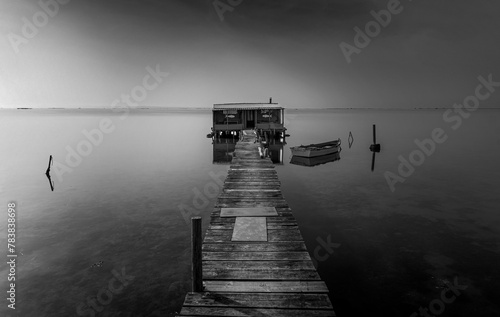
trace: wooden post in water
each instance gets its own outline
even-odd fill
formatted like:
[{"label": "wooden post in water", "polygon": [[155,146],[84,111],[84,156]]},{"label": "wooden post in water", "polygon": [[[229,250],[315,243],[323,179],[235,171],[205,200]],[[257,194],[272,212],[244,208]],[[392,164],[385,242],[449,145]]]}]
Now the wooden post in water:
[{"label": "wooden post in water", "polygon": [[373,124],[373,143],[370,147],[370,150],[373,152],[380,152],[380,144],[377,144],[376,141],[376,126],[377,125]]},{"label": "wooden post in water", "polygon": [[202,217],[191,217],[192,231],[191,243],[192,247],[192,292],[203,292],[202,261]]}]

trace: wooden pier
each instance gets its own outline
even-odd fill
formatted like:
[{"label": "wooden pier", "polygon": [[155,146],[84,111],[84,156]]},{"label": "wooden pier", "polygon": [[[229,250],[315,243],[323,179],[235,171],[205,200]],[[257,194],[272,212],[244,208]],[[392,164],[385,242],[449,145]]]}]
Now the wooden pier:
[{"label": "wooden pier", "polygon": [[180,316],[335,316],[328,294],[328,289],[314,267],[292,212],[281,192],[279,179],[270,158],[260,158],[258,148],[260,144],[255,142],[256,135],[251,131],[244,131],[242,140],[237,143],[232,162],[221,193],[218,198],[211,216],[211,221],[203,242],[202,253],[203,291],[187,293]]}]

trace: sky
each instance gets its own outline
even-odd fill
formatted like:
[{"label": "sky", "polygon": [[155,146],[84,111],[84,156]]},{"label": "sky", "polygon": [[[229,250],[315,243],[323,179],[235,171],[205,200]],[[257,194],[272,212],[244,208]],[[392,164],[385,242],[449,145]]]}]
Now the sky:
[{"label": "sky", "polygon": [[[500,81],[500,2],[483,0],[402,0],[376,1],[362,0],[195,0],[0,0],[0,107],[67,107],[111,108],[135,91],[134,107],[210,107],[215,103],[244,102],[267,102],[270,98],[288,108],[383,108],[450,107],[473,94],[478,83],[478,75]],[[500,107],[500,91],[481,102],[481,107]],[[162,71],[161,82],[148,75],[153,68]],[[144,89],[144,76],[148,76],[148,89]],[[386,18],[378,23],[373,14]],[[361,41],[363,35],[370,41]]]}]

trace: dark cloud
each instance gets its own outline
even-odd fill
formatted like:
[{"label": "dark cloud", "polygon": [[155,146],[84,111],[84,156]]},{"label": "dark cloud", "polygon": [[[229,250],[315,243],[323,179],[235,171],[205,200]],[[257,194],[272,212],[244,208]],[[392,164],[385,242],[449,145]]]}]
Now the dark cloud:
[{"label": "dark cloud", "polygon": [[[245,0],[224,14],[224,22],[220,18],[212,0],[165,1],[157,0],[89,0],[69,2],[41,33],[26,46],[22,55],[2,54],[2,69],[23,84],[23,90],[7,81],[4,91],[13,91],[6,99],[15,102],[18,96],[36,101],[44,98],[57,101],[57,96],[67,94],[66,100],[109,100],[132,85],[147,65],[161,64],[172,72],[169,89],[158,93],[158,98],[150,101],[161,105],[204,106],[217,102],[257,100],[259,95],[278,95],[284,103],[292,107],[309,106],[381,106],[402,107],[448,105],[451,100],[459,100],[480,74],[500,74],[500,47],[497,40],[500,35],[500,3],[492,1],[443,0],[439,1],[400,1],[404,11],[391,17],[391,22],[358,54],[352,55],[352,63],[348,64],[339,46],[343,42],[354,45],[354,27],[364,28],[373,18],[370,12],[386,9],[389,0],[299,0],[281,1]],[[20,30],[23,16],[29,17],[39,9],[36,0],[5,0],[2,4],[5,19],[0,24],[4,30]],[[62,82],[67,86],[63,93],[40,87],[37,73],[44,76],[46,82]],[[92,98],[82,95],[81,86],[93,91]],[[487,101],[493,105],[500,97],[495,97]]]}]

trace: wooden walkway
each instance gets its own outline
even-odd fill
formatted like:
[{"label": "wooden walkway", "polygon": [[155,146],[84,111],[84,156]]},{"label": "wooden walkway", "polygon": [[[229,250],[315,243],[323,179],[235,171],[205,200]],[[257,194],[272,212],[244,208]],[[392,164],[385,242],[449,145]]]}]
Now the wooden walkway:
[{"label": "wooden walkway", "polygon": [[[335,316],[328,294],[328,289],[318,274],[308,253],[296,221],[280,190],[280,182],[271,160],[267,158],[261,159],[258,150],[259,143],[254,143],[255,134],[247,132],[242,141],[237,143],[235,153],[222,191],[212,212],[210,224],[205,236],[202,248],[204,293],[188,293],[179,316]],[[267,228],[267,241],[234,241],[233,232],[235,228],[236,217],[224,215],[221,218],[221,208],[224,212],[231,208],[247,208],[251,210],[240,209],[244,214],[261,207],[274,207],[278,215],[264,217]]]}]

